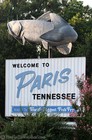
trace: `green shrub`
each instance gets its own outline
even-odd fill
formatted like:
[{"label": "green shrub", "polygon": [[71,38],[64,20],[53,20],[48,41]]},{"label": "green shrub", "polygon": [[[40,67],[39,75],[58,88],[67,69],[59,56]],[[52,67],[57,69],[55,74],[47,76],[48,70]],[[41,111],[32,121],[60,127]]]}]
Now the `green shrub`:
[{"label": "green shrub", "polygon": [[2,132],[5,127],[6,123],[6,120],[0,116],[0,132]]},{"label": "green shrub", "polygon": [[74,113],[76,117],[75,116],[75,120],[77,124],[76,132],[77,134],[77,139],[80,140],[92,140],[92,79],[90,78],[86,78],[86,80],[83,74],[81,78],[77,77],[77,85],[80,91],[80,99],[81,103],[79,107],[76,103],[77,102],[71,102],[73,107],[74,107],[75,110],[76,108],[77,113],[75,114],[75,111],[72,115],[74,116]]},{"label": "green shrub", "polygon": [[62,118],[57,116],[49,116],[49,118],[45,112],[39,112],[34,115],[30,114],[24,117],[25,118],[20,118],[18,117],[13,120],[11,120],[7,121],[4,127],[3,131],[0,135],[0,140],[16,140],[20,139],[21,140],[25,139],[30,140],[36,139],[43,140],[73,140],[73,133],[74,133],[72,129],[68,129],[68,126],[64,123],[65,121],[66,120]]}]

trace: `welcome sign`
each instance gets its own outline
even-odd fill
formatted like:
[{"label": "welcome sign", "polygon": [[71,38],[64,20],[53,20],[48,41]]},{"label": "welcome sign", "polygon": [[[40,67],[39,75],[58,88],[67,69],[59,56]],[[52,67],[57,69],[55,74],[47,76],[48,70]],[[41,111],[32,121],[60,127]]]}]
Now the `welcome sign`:
[{"label": "welcome sign", "polygon": [[[86,62],[85,57],[77,57],[73,58],[65,58],[35,59],[24,59],[6,60],[6,91],[5,112],[5,116],[23,116],[23,114],[27,114],[29,110],[31,113],[35,113],[40,110],[44,108],[46,103],[46,109],[48,114],[50,114],[54,113],[64,117],[69,117],[70,113],[75,111],[72,107],[70,103],[67,99],[68,98],[72,99],[74,101],[78,98],[79,98],[79,91],[76,85],[77,80],[76,79],[76,75],[80,77],[84,72],[85,75],[85,68]],[[80,102],[78,99],[78,105]]]}]

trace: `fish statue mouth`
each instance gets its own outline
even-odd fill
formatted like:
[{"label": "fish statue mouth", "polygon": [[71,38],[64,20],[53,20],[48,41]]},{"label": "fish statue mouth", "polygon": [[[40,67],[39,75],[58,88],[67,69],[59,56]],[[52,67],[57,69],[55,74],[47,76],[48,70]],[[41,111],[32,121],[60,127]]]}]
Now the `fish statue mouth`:
[{"label": "fish statue mouth", "polygon": [[72,47],[72,43],[76,41],[78,37],[78,35],[77,33],[71,25],[66,22],[63,18],[56,14],[49,11],[48,11],[36,19],[30,20],[17,20],[8,22],[7,25],[9,34],[15,38],[15,39],[19,39],[22,40],[22,43],[24,46],[27,41],[32,42],[38,43],[43,45],[44,48],[48,50],[48,49],[49,44],[52,48],[53,49],[57,50],[61,53],[65,55],[69,54],[71,51]]}]

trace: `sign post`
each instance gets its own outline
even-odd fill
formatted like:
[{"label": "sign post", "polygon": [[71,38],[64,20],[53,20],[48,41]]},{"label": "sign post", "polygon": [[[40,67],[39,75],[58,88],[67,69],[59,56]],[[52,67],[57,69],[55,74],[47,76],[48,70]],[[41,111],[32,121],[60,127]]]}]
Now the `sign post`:
[{"label": "sign post", "polygon": [[52,56],[52,48],[49,44],[48,46],[48,58],[51,58]]}]

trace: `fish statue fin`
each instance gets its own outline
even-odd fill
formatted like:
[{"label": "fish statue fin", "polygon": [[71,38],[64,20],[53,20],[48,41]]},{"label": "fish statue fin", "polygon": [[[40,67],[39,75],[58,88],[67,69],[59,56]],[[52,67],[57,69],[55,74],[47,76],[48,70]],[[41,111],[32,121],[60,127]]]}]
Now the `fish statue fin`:
[{"label": "fish statue fin", "polygon": [[60,32],[58,28],[56,29],[54,29],[45,33],[40,36],[40,38],[50,43],[55,42],[60,42],[64,40],[64,36],[65,35],[61,36],[63,31],[61,29]]},{"label": "fish statue fin", "polygon": [[59,27],[67,25],[69,25],[68,22],[67,22],[60,16],[54,13],[52,13],[49,11],[47,11],[47,12],[43,14],[39,17],[38,16],[37,20],[41,20],[53,22],[54,26],[57,27],[58,26]]},{"label": "fish statue fin", "polygon": [[48,42],[44,40],[42,40],[42,44],[45,49],[48,50]]},{"label": "fish statue fin", "polygon": [[22,40],[23,45],[25,45],[26,39],[25,41],[25,37],[23,35]]},{"label": "fish statue fin", "polygon": [[72,47],[72,43],[71,42],[68,44],[57,46],[57,50],[61,53],[65,55],[69,54],[71,51]]},{"label": "fish statue fin", "polygon": [[50,11],[47,12],[43,14],[39,17],[36,19],[38,20],[51,21],[50,15]]},{"label": "fish statue fin", "polygon": [[68,25],[69,25],[69,23],[65,21],[62,17],[54,13],[50,13],[51,22],[53,22],[55,28],[59,27],[57,28],[62,27]]}]

